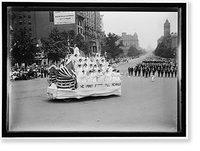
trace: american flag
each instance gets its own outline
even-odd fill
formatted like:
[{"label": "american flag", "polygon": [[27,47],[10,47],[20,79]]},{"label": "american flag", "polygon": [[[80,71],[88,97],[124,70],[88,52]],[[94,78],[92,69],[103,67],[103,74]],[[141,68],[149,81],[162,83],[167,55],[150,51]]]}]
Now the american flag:
[{"label": "american flag", "polygon": [[71,60],[67,65],[60,68],[58,72],[57,79],[57,86],[58,88],[67,89],[71,89],[76,87],[76,82],[77,78],[75,72],[74,66]]}]

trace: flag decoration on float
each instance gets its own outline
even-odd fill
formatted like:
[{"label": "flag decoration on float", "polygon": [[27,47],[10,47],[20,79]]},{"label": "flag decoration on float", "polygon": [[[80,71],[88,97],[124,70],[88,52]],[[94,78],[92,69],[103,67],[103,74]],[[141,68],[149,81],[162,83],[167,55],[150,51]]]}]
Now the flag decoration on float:
[{"label": "flag decoration on float", "polygon": [[64,66],[59,69],[57,76],[57,88],[66,89],[75,89],[76,83],[76,76],[72,62],[71,60],[67,65],[68,66]]},{"label": "flag decoration on float", "polygon": [[[57,68],[53,65],[49,68],[50,74],[49,85],[47,89],[47,94],[52,97],[56,99],[74,98],[78,98],[78,99],[89,96],[100,96],[117,95],[121,95],[121,85],[122,85],[120,77],[120,73],[117,73],[110,66],[106,66],[108,65],[107,61],[104,65],[101,65],[98,61],[102,59],[99,54],[96,54],[96,56],[87,58],[87,59],[92,60],[93,58],[94,65],[95,67],[95,63],[99,69],[100,70],[93,70],[87,71],[86,70],[87,74],[81,72],[77,72],[77,68],[79,63],[80,58],[83,58],[80,60],[86,60],[86,57],[78,56],[73,55],[67,60],[65,66],[64,64]],[[85,78],[90,78],[99,79],[99,75],[104,75],[106,80],[104,81],[92,80],[90,79],[90,81],[85,80],[84,82],[77,79],[82,79],[79,77],[84,75]],[[88,74],[90,74],[91,72],[94,76],[89,77]],[[97,73],[99,72],[103,72],[101,74]],[[104,70],[102,68],[108,68]],[[110,78],[107,77],[110,76]],[[82,64],[83,65],[86,63]],[[84,68],[87,69],[89,68]]]}]

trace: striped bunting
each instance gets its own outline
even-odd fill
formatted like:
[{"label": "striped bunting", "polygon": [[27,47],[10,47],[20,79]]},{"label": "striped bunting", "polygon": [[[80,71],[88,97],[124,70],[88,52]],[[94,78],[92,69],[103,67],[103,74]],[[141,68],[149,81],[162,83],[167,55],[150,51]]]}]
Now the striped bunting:
[{"label": "striped bunting", "polygon": [[58,81],[57,87],[63,89],[70,89],[75,88],[75,80],[69,82],[68,80],[68,82],[64,81]]},{"label": "striped bunting", "polygon": [[70,68],[68,68],[64,66],[58,71],[57,80],[57,88],[64,89],[75,89],[76,81],[76,75],[74,71],[68,66]]},{"label": "striped bunting", "polygon": [[74,71],[70,69],[68,69],[68,68],[64,66],[61,68],[60,69],[58,72],[58,78],[71,78],[76,79],[76,75]]},{"label": "striped bunting", "polygon": [[53,73],[50,79],[50,80],[52,83],[56,83],[57,79],[56,80],[56,75],[54,74]]}]

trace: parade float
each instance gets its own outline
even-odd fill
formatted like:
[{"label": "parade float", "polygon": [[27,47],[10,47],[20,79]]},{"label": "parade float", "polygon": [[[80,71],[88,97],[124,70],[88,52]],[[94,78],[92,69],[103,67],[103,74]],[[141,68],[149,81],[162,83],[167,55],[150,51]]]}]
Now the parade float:
[{"label": "parade float", "polygon": [[74,53],[74,54],[70,55],[62,62],[60,66],[52,65],[49,67],[50,75],[48,80],[49,84],[47,88],[47,95],[54,99],[58,99],[69,100],[72,98],[82,99],[80,98],[88,97],[116,95],[121,95],[121,84],[122,86],[120,75],[121,77],[119,70],[113,69],[108,63],[104,57],[100,57],[97,53],[95,57],[84,57]]}]

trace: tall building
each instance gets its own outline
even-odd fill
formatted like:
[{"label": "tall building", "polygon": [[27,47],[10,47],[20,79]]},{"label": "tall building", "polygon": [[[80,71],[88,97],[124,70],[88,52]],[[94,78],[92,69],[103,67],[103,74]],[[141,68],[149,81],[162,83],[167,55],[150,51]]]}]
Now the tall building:
[{"label": "tall building", "polygon": [[43,38],[41,37],[47,38],[52,29],[56,27],[60,31],[65,31],[74,30],[76,34],[80,34],[79,33],[83,35],[83,24],[84,16],[78,12],[73,11],[69,12],[55,11],[16,11],[12,12],[14,13],[16,17],[14,23],[13,22],[13,27],[15,31],[19,31],[23,29],[28,29],[34,38],[38,39]]},{"label": "tall building", "polygon": [[25,12],[22,8],[21,11],[13,11],[14,16],[15,18],[13,22],[12,21],[12,25],[14,32],[19,31],[23,29],[27,29],[31,34],[32,36],[38,40],[42,38],[42,37],[47,38],[52,29],[56,27],[60,32],[65,31],[67,32],[73,29],[77,36],[77,34],[81,34],[84,38],[85,40],[89,42],[91,52],[95,53],[101,51],[100,43],[101,39],[101,21],[100,12],[93,11],[87,12],[89,11],[27,11],[27,7]]},{"label": "tall building", "polygon": [[178,38],[177,33],[173,33],[172,31],[171,36],[171,47],[173,48],[177,48],[178,46]]},{"label": "tall building", "polygon": [[100,15],[100,28],[102,32],[104,30],[103,17],[105,15]]},{"label": "tall building", "polygon": [[164,37],[166,37],[170,36],[170,24],[168,20],[168,18],[164,24]]},{"label": "tall building", "polygon": [[101,21],[100,12],[96,11],[87,11],[89,12],[84,12],[85,16],[84,24],[85,23],[84,29],[84,33],[86,41],[88,41],[90,44],[90,48],[92,53],[101,53],[101,43],[100,45],[102,36],[101,24]]},{"label": "tall building", "polygon": [[13,32],[17,32],[23,29],[27,29],[31,34],[33,37],[37,38],[36,36],[36,32],[35,23],[36,25],[35,17],[35,13],[31,11],[14,11],[13,13],[12,11],[13,19],[13,23],[12,21],[11,25],[13,29]]},{"label": "tall building", "polygon": [[161,36],[157,41],[157,45],[163,42],[164,42],[167,47],[176,48],[178,47],[178,37],[177,33],[170,33],[170,24],[167,18],[164,24],[164,36]]},{"label": "tall building", "polygon": [[134,33],[134,35],[128,34],[125,33],[127,32],[123,32],[120,40],[124,41],[123,42],[123,45],[126,47],[134,46],[137,50],[139,47],[139,42],[137,33]]}]

